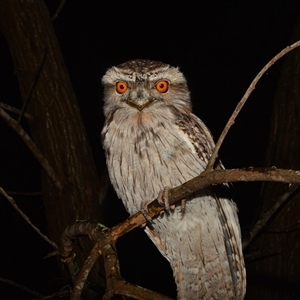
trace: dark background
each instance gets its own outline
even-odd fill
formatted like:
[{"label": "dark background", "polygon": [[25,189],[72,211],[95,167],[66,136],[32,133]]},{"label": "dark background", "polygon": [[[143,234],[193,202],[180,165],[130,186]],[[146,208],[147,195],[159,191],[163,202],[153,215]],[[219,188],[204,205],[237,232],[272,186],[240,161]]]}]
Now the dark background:
[{"label": "dark background", "polygon": [[[192,95],[194,111],[207,125],[217,139],[236,105],[255,76],[272,57],[289,44],[300,9],[300,1],[213,1],[209,2],[191,1],[137,1],[67,1],[60,14],[54,22],[54,26],[79,104],[100,175],[105,163],[99,135],[103,124],[101,77],[110,66],[135,58],[145,58],[162,61],[181,68],[187,79]],[[53,259],[42,259],[51,250],[29,227],[5,199],[1,197],[1,276],[14,280],[46,294],[63,285]],[[279,61],[265,74],[243,109],[229,133],[221,149],[221,155],[224,165],[228,168],[255,166],[263,166],[269,131],[269,125],[273,101],[282,61]],[[141,230],[119,240],[121,265],[127,280],[174,295],[174,285],[166,261],[158,255],[152,256],[153,247]],[[0,119],[0,186],[9,191],[39,192],[41,188],[39,180],[39,166],[18,136]],[[21,108],[21,101],[8,47],[1,34],[1,72],[0,101]],[[246,230],[250,225],[259,204],[260,183],[234,184],[233,197],[238,204],[242,229]],[[42,200],[39,196],[14,196],[17,203],[45,233],[46,229]],[[126,218],[126,212],[111,190],[111,203],[110,226]],[[14,293],[21,299],[33,298],[25,293],[18,294],[14,289],[1,284],[1,294]],[[47,0],[50,15],[54,13],[60,1]]]}]

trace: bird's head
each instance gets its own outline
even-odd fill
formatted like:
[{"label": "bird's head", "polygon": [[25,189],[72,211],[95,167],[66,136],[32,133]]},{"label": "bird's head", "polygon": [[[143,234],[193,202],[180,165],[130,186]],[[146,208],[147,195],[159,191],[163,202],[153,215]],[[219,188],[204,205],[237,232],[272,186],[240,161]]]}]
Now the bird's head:
[{"label": "bird's head", "polygon": [[105,115],[118,109],[126,109],[127,113],[153,112],[157,109],[169,107],[174,107],[180,110],[187,112],[191,111],[191,106],[190,95],[184,75],[176,68],[164,63],[155,61],[138,59],[139,60],[132,60],[108,69],[102,80],[104,87],[104,111]]}]

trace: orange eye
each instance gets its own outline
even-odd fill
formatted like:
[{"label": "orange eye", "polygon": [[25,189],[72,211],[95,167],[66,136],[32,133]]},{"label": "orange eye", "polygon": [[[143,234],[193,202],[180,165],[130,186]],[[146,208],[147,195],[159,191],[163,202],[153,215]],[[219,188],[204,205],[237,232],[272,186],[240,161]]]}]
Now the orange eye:
[{"label": "orange eye", "polygon": [[127,83],[126,83],[122,81],[118,82],[116,84],[116,91],[121,94],[125,93],[127,91],[128,87]]},{"label": "orange eye", "polygon": [[164,80],[157,82],[156,84],[156,88],[158,92],[163,93],[167,92],[168,91],[169,83],[166,81],[162,81]]}]

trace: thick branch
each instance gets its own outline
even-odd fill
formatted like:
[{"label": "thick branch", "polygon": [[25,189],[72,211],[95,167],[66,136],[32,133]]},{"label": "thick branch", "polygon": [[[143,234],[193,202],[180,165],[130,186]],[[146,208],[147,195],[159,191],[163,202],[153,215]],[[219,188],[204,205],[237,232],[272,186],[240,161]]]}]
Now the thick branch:
[{"label": "thick branch", "polygon": [[[287,170],[272,168],[268,169],[260,168],[249,168],[247,169],[217,170],[203,173],[180,186],[174,188],[169,191],[168,199],[170,204],[173,204],[178,201],[201,189],[206,188],[212,185],[231,182],[252,181],[268,181],[292,183],[296,183],[300,184],[300,171]],[[146,220],[142,212],[139,212],[132,216],[125,221],[112,228],[112,233],[115,239],[130,231],[146,222]],[[158,214],[165,209],[155,200],[148,205],[148,215],[153,218],[158,215]]]}]

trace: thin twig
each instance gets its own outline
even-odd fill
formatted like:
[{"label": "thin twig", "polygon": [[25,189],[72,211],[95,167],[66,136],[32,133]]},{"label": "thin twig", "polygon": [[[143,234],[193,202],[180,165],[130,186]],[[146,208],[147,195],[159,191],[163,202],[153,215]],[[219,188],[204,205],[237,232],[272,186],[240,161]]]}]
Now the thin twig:
[{"label": "thin twig", "polygon": [[265,259],[278,255],[280,255],[281,251],[281,249],[277,247],[273,248],[275,249],[270,248],[272,249],[268,248],[269,249],[263,251],[261,250],[253,252],[252,250],[251,254],[248,254],[244,255],[244,260],[248,262],[248,263],[260,260]]},{"label": "thin twig", "polygon": [[230,128],[235,122],[235,120],[242,108],[252,92],[255,88],[257,83],[265,72],[277,61],[281,58],[286,54],[296,48],[300,46],[300,41],[298,41],[285,48],[269,61],[257,75],[251,83],[249,87],[246,91],[244,95],[237,105],[235,109],[223,130],[218,140],[208,163],[206,170],[210,170],[212,169],[214,165],[219,152],[219,150]]},{"label": "thin twig", "polygon": [[2,282],[18,288],[19,289],[20,289],[27,292],[32,295],[36,297],[41,298],[44,296],[42,295],[37,292],[26,287],[11,280],[5,279],[7,278],[0,277],[0,281]]},{"label": "thin twig", "polygon": [[[20,110],[5,103],[1,102],[0,103],[0,107],[1,107],[7,110],[8,111],[15,113],[19,115],[21,114],[21,111]],[[24,117],[28,119],[29,120],[34,120],[34,117],[31,115],[27,113],[24,113]]]},{"label": "thin twig", "polygon": [[46,173],[52,180],[56,187],[60,190],[62,189],[62,186],[55,172],[47,160],[43,155],[29,136],[19,124],[8,114],[1,108],[0,109],[0,115],[8,124],[10,126],[15,130],[28,147],[31,151],[34,156],[38,161],[43,169]]},{"label": "thin twig", "polygon": [[12,197],[11,197],[6,193],[2,187],[0,187],[0,192],[11,204],[16,210],[24,219],[33,229],[35,232],[53,247],[56,249],[58,248],[56,244],[52,241],[45,235],[32,223],[28,217],[18,206]]},{"label": "thin twig", "polygon": [[19,117],[17,122],[19,125],[24,114],[31,97],[35,87],[38,81],[39,77],[40,74],[45,61],[47,51],[47,47],[43,52],[41,59],[36,70],[30,87],[27,93],[25,100],[24,99],[23,104]]},{"label": "thin twig", "polygon": [[99,257],[100,257],[101,253],[100,244],[96,243],[91,251],[84,264],[77,276],[74,282],[74,286],[70,300],[79,300],[86,281],[89,274],[92,268]]},{"label": "thin twig", "polygon": [[291,185],[288,191],[282,195],[282,197],[276,201],[270,209],[262,215],[258,221],[255,224],[251,230],[246,236],[247,237],[243,239],[243,249],[245,249],[250,243],[266,225],[267,223],[274,215],[283,204],[295,193],[298,188],[299,190],[299,186],[298,184],[294,184],[292,185]]},{"label": "thin twig", "polygon": [[31,197],[36,196],[40,196],[43,194],[40,192],[22,192],[10,191],[6,191],[6,193],[10,195],[21,196],[27,196]]},{"label": "thin twig", "polygon": [[71,287],[68,285],[65,286],[58,291],[53,293],[46,296],[40,297],[37,299],[31,299],[34,300],[46,300],[50,299],[55,298],[57,299],[58,297],[60,298],[69,296],[71,292]]},{"label": "thin twig", "polygon": [[70,286],[67,285],[58,291],[49,295],[45,296],[44,296],[37,292],[26,287],[11,280],[1,277],[0,276],[0,281],[6,284],[13,286],[30,294],[38,298],[35,299],[41,300],[45,300],[54,298],[59,297],[65,297],[69,295],[70,295]]},{"label": "thin twig", "polygon": [[272,227],[268,226],[265,231],[265,232],[269,233],[273,233],[278,234],[283,233],[283,234],[292,232],[296,231],[300,231],[300,220],[298,220],[294,223],[289,225],[287,225],[280,227]]},{"label": "thin twig", "polygon": [[54,21],[59,14],[63,7],[66,1],[67,0],[61,0],[61,1],[57,9],[51,18],[52,22]]}]

